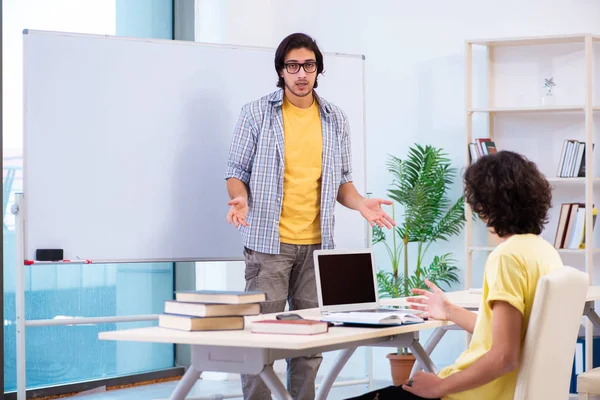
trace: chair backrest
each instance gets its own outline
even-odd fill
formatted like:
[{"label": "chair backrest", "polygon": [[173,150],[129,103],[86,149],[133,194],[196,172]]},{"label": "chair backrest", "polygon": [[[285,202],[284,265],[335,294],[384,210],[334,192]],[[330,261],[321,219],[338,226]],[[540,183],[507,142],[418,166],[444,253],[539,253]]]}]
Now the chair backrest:
[{"label": "chair backrest", "polygon": [[514,399],[519,400],[555,399],[562,400],[568,399],[572,367],[577,339],[586,299],[589,279],[588,275],[571,267],[565,266],[543,276],[538,283],[520,362],[516,389]]}]

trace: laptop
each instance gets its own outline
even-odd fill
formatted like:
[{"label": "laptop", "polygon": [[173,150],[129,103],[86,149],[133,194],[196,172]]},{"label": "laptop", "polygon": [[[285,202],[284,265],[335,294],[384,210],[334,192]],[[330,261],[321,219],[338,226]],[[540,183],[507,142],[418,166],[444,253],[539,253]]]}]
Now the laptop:
[{"label": "laptop", "polygon": [[364,249],[338,250],[316,250],[313,255],[315,270],[319,309],[321,313],[327,315],[323,320],[334,322],[370,324],[381,325],[397,325],[405,323],[423,322],[417,315],[419,311],[380,306],[379,301],[375,262],[373,250],[369,248]]},{"label": "laptop", "polygon": [[380,308],[377,286],[373,249],[367,249],[343,250],[315,250],[313,254],[319,307],[321,313],[333,312],[366,310],[373,311]]}]

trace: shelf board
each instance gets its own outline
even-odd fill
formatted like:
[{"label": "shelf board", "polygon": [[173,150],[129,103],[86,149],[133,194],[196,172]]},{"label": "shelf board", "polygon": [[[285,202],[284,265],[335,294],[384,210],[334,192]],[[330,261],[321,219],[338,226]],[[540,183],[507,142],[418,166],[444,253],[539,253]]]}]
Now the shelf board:
[{"label": "shelf board", "polygon": [[[585,177],[546,177],[547,180],[551,183],[575,183],[583,184],[587,181]],[[600,178],[594,178],[591,180],[595,183],[600,182]]]},{"label": "shelf board", "polygon": [[[490,246],[470,246],[468,249],[473,252],[491,252],[496,247]],[[585,254],[585,249],[557,249],[559,253],[576,254]],[[600,252],[600,248],[597,248],[592,250],[595,254],[596,253]]]},{"label": "shelf board", "polygon": [[[557,249],[559,253],[576,254],[585,254],[585,249]],[[600,249],[592,249],[593,254],[594,253],[596,253],[600,252]]]},{"label": "shelf board", "polygon": [[478,252],[492,251],[495,248],[492,246],[470,246],[468,249],[469,251]]},{"label": "shelf board", "polygon": [[[520,107],[503,107],[481,108],[471,108],[467,109],[468,112],[495,113],[540,113],[563,112],[585,112],[585,106],[578,105],[580,106],[542,106]],[[600,110],[600,107],[593,107],[594,110]]]},{"label": "shelf board", "polygon": [[600,36],[590,34],[583,33],[579,34],[560,35],[542,36],[518,37],[511,38],[485,39],[467,40],[466,43],[469,44],[500,47],[503,46],[522,46],[543,45],[554,44],[577,43],[584,43],[586,36],[591,36],[594,41],[600,40]]}]

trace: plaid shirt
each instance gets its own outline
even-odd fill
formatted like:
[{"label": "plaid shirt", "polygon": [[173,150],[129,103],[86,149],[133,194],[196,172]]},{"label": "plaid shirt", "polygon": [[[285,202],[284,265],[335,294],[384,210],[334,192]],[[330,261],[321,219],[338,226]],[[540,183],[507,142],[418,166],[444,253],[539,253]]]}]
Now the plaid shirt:
[{"label": "plaid shirt", "polygon": [[[249,189],[249,211],[246,220],[249,226],[239,226],[243,243],[249,249],[265,253],[278,254],[280,249],[279,226],[283,194],[284,166],[284,137],[282,112],[283,90],[281,89],[243,106],[235,129],[229,152],[229,157],[225,179],[233,177],[245,183]],[[314,94],[319,106],[322,124],[322,163],[320,221],[321,225],[322,249],[334,249],[334,212],[339,185],[352,181],[351,170],[351,148],[349,127],[347,117],[341,109]]]}]

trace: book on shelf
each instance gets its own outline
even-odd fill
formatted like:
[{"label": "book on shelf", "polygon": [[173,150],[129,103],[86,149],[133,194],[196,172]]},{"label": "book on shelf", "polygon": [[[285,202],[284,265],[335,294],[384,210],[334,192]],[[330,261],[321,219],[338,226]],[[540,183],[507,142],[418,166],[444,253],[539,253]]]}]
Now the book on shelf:
[{"label": "book on shelf", "polygon": [[[585,244],[586,212],[587,211],[586,204],[582,203],[563,203],[561,206],[555,239],[554,247],[558,249],[585,249]],[[592,229],[594,228],[598,212],[597,208],[592,207],[592,221],[593,219]]]},{"label": "book on shelf", "polygon": [[251,327],[251,332],[255,333],[276,334],[284,334],[307,335],[319,334],[328,332],[329,326],[327,322],[305,319],[301,319],[297,320],[261,320],[252,322]]},{"label": "book on shelf", "polygon": [[493,154],[497,152],[496,146],[494,141],[489,138],[476,138],[473,142],[469,144],[469,150],[471,161],[471,163],[475,163],[478,159],[484,156],[489,154]]},{"label": "book on shelf", "polygon": [[585,160],[586,144],[587,143],[572,139],[564,139],[562,149],[557,168],[557,177],[585,177],[586,173],[585,168]]},{"label": "book on shelf", "polygon": [[232,330],[244,330],[244,316],[210,317],[196,317],[187,315],[161,314],[159,318],[158,326],[164,328],[186,331],[209,331]]},{"label": "book on shelf", "polygon": [[177,314],[201,317],[224,316],[235,316],[256,315],[260,313],[260,303],[234,304],[203,303],[191,302],[185,302],[170,300],[166,300],[164,306],[164,312],[167,314]]},{"label": "book on shelf", "polygon": [[266,301],[266,294],[262,292],[226,291],[216,290],[199,290],[195,291],[176,291],[175,296],[177,301],[187,302],[206,303],[233,304],[242,304],[257,303]]}]

